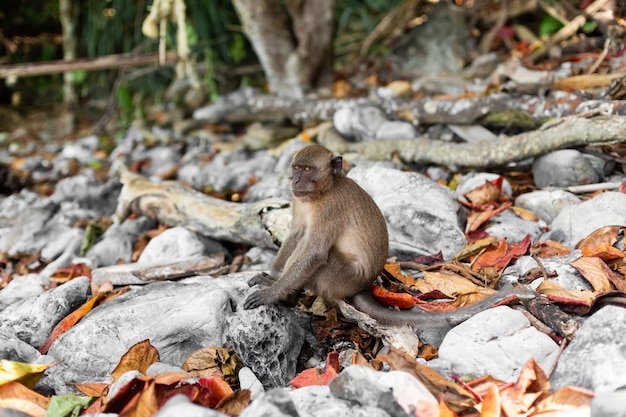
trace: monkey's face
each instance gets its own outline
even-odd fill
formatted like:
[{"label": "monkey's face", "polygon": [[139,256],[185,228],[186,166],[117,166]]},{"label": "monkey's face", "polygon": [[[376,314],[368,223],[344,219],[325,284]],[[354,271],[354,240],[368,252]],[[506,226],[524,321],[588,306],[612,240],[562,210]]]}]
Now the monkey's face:
[{"label": "monkey's face", "polygon": [[312,166],[293,164],[291,172],[291,189],[294,196],[298,198],[304,198],[312,195],[315,190],[315,184],[317,169]]}]

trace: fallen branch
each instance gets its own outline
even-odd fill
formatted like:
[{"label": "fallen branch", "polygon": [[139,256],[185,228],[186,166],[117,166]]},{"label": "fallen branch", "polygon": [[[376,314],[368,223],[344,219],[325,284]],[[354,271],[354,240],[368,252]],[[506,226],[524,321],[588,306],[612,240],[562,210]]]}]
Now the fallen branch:
[{"label": "fallen branch", "polygon": [[[81,70],[92,71],[144,65],[156,64],[160,61],[158,54],[133,55],[131,54],[114,54],[91,59],[59,60],[46,62],[5,65],[0,65],[0,78],[15,77],[24,77],[46,75],[64,72]],[[177,56],[175,52],[171,52],[166,55],[166,63],[171,63],[175,62]]]},{"label": "fallen branch", "polygon": [[154,219],[167,226],[183,226],[202,235],[216,239],[266,248],[277,248],[277,243],[285,239],[289,226],[290,218],[289,201],[280,199],[270,199],[252,203],[233,203],[208,196],[174,181],[154,183],[139,175],[122,168],[121,179],[123,185],[115,215],[120,222],[132,212]]},{"label": "fallen branch", "polygon": [[453,167],[484,168],[502,165],[532,157],[536,157],[554,150],[585,145],[595,146],[626,142],[626,116],[598,116],[591,118],[566,118],[560,123],[552,122],[549,128],[532,131],[509,137],[501,137],[498,141],[488,140],[477,141],[470,143],[455,143],[423,138],[355,143],[350,143],[332,128],[319,135],[318,141],[336,153],[346,153],[355,152],[365,159],[374,160],[388,160],[395,154],[407,163],[425,164],[429,163]]}]

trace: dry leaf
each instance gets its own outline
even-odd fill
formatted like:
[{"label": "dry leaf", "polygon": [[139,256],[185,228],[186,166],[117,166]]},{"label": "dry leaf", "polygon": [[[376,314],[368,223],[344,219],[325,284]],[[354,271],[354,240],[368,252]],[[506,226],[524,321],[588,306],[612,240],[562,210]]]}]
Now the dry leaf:
[{"label": "dry leaf", "polygon": [[605,243],[609,245],[612,245],[618,240],[619,234],[623,226],[606,226],[599,228],[595,230],[585,238],[580,241],[576,244],[576,249],[588,248],[586,249],[593,252],[596,247],[600,246]]},{"label": "dry leaf", "polygon": [[231,350],[222,347],[214,346],[209,346],[200,349],[192,353],[184,362],[182,368],[187,371],[191,372],[195,376],[216,376],[220,378],[234,375],[243,366],[235,353]]},{"label": "dry leaf", "polygon": [[583,256],[596,256],[606,261],[623,258],[626,254],[624,252],[611,245],[607,243],[603,243],[598,246],[591,249],[584,247],[580,250]]},{"label": "dry leaf", "polygon": [[416,280],[412,277],[403,273],[397,263],[388,263],[384,265],[384,269],[388,274],[392,276],[399,281],[405,284],[410,285],[414,285]]},{"label": "dry leaf", "polygon": [[597,295],[592,291],[584,290],[566,290],[554,282],[549,280],[545,280],[537,287],[536,292],[546,295],[550,301],[563,304],[572,305],[580,305],[588,307],[591,306]]},{"label": "dry leaf", "polygon": [[540,220],[540,218],[533,212],[529,210],[520,207],[512,206],[511,208],[514,213],[519,217],[524,220],[536,222]]},{"label": "dry leaf", "polygon": [[592,286],[596,292],[603,293],[611,291],[612,287],[610,282],[609,275],[613,273],[604,262],[603,260],[597,257],[580,257],[569,264],[576,269]]},{"label": "dry leaf", "polygon": [[453,259],[462,260],[471,256],[479,253],[490,246],[494,245],[498,242],[498,238],[494,236],[488,236],[478,240],[471,243],[467,245],[458,253],[454,257]]},{"label": "dry leaf", "polygon": [[480,186],[464,194],[464,195],[472,204],[477,205],[481,205],[493,202],[497,202],[501,194],[501,188],[489,181],[488,181]]},{"label": "dry leaf", "polygon": [[466,227],[465,232],[468,233],[476,230],[493,217],[505,210],[509,208],[512,205],[509,201],[498,208],[493,210],[477,212],[473,211],[468,215]]},{"label": "dry leaf", "polygon": [[315,368],[310,368],[301,372],[292,379],[288,384],[296,388],[300,388],[308,386],[328,385],[339,373],[339,365],[338,352],[335,351],[328,353],[324,368],[320,371]]},{"label": "dry leaf", "polygon": [[415,306],[415,297],[410,294],[406,293],[399,293],[390,291],[382,287],[377,285],[373,285],[371,289],[371,293],[374,299],[375,299],[382,304],[403,309],[407,309],[411,308]]},{"label": "dry leaf", "polygon": [[559,256],[563,256],[567,255],[572,252],[569,248],[558,242],[551,240],[547,240],[543,241],[539,241],[531,244],[530,253],[535,255],[541,258],[549,258]]},{"label": "dry leaf", "polygon": [[230,416],[236,416],[240,415],[249,404],[251,400],[251,391],[247,389],[243,389],[241,390],[235,390],[232,394],[225,398],[220,401],[215,408],[216,410],[226,414]]},{"label": "dry leaf", "polygon": [[1,359],[0,362],[0,385],[3,385],[13,381],[19,382],[28,388],[32,388],[39,380],[43,374],[44,371],[57,364],[59,362],[52,364],[35,364],[25,363]]},{"label": "dry leaf", "polygon": [[496,290],[478,286],[460,275],[456,274],[441,272],[426,271],[424,274],[424,279],[417,281],[415,288],[424,293],[436,290],[440,291],[454,300],[449,303],[431,303],[419,304],[418,306],[429,311],[438,304],[450,304],[456,307],[461,307],[472,304],[496,293]]},{"label": "dry leaf", "polygon": [[498,417],[502,415],[502,399],[500,395],[500,390],[495,383],[490,384],[486,394],[483,399],[480,405],[480,417]]},{"label": "dry leaf", "polygon": [[527,413],[536,401],[540,400],[548,396],[550,392],[550,385],[547,377],[543,370],[539,367],[532,357],[522,369],[516,383],[501,390],[502,408],[505,412],[507,416],[518,416],[516,415]]},{"label": "dry leaf", "polygon": [[150,344],[149,340],[145,340],[135,344],[124,354],[111,374],[115,381],[124,373],[131,370],[136,370],[144,374],[145,374],[149,366],[156,362],[160,361],[159,353],[155,347]]},{"label": "dry leaf", "polygon": [[543,399],[536,405],[533,415],[569,415],[569,413],[580,415],[590,415],[590,404],[594,396],[593,391],[578,387],[566,387],[556,391],[548,397]]},{"label": "dry leaf", "polygon": [[0,386],[0,407],[8,408],[20,411],[32,417],[44,417],[49,404],[49,399],[31,390],[20,383],[15,381],[12,381]]},{"label": "dry leaf", "polygon": [[77,309],[71,313],[59,322],[43,344],[39,349],[39,353],[46,354],[51,346],[59,337],[73,326],[79,321],[97,305],[104,297],[104,293],[100,293],[90,299]]}]

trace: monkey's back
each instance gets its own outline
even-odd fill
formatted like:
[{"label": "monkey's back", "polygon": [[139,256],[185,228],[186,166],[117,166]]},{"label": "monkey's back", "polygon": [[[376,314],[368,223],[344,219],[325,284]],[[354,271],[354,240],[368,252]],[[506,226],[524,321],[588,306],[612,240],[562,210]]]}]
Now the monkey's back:
[{"label": "monkey's back", "polygon": [[342,174],[336,177],[336,190],[342,198],[329,198],[321,200],[322,214],[326,218],[321,220],[336,225],[336,229],[331,232],[335,234],[331,250],[336,251],[338,255],[349,259],[353,268],[345,271],[345,276],[339,277],[344,285],[350,284],[352,288],[348,292],[355,292],[368,289],[383,268],[388,255],[388,233],[385,219],[379,208],[369,194],[356,183]]}]

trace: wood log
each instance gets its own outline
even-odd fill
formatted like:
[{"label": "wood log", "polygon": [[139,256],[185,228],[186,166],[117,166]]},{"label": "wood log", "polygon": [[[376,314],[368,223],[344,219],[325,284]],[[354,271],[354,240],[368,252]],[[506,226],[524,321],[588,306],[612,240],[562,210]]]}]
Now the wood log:
[{"label": "wood log", "polygon": [[220,240],[274,249],[278,248],[278,243],[283,241],[287,235],[291,218],[289,201],[282,199],[269,199],[251,203],[236,203],[213,198],[175,181],[166,181],[155,183],[140,175],[131,172],[126,169],[121,169],[121,180],[123,185],[115,215],[118,221],[122,221],[132,212],[152,218],[167,226],[183,226],[202,235]]}]

